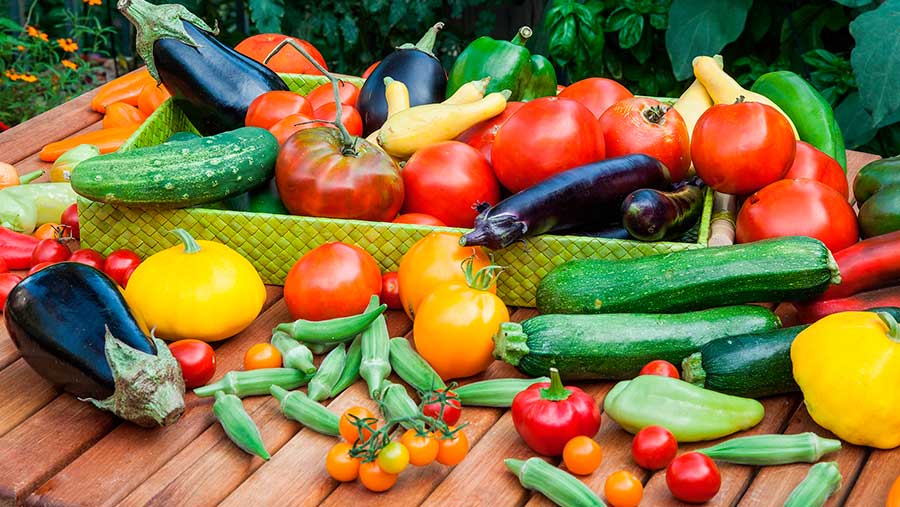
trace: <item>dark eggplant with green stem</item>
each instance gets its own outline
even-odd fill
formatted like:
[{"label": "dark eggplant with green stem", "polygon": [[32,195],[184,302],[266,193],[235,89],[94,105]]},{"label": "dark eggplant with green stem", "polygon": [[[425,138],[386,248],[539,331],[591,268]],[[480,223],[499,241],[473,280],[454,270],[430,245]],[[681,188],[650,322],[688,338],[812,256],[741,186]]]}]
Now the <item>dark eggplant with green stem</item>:
[{"label": "dark eggplant with green stem", "polygon": [[674,191],[667,191],[652,189],[639,189],[628,195],[622,203],[622,223],[631,236],[642,241],[657,241],[678,238],[693,227],[701,217],[704,203],[704,185],[698,177],[677,185]]}]

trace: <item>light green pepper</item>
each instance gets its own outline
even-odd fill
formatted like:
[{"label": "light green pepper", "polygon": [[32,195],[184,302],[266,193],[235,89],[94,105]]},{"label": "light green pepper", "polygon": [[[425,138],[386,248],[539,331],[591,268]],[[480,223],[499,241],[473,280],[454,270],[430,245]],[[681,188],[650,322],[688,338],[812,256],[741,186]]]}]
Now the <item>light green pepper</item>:
[{"label": "light green pepper", "polygon": [[68,207],[76,202],[76,195],[69,183],[40,183],[12,186],[0,190],[0,225],[14,231],[28,234],[32,233],[37,226],[46,223],[59,223],[62,214]]}]

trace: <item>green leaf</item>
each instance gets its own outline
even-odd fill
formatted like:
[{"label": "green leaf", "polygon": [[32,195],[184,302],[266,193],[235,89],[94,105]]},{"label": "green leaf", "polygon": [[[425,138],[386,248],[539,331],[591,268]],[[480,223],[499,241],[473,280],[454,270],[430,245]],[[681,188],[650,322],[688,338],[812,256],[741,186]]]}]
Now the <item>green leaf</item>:
[{"label": "green leaf", "polygon": [[284,15],[284,4],[283,0],[249,0],[248,3],[251,15],[251,19],[257,30],[261,33],[277,33],[281,31],[281,22]]},{"label": "green leaf", "polygon": [[876,9],[862,14],[850,24],[850,32],[856,41],[856,45],[851,54],[851,64],[855,73],[861,100],[867,110],[871,112],[874,124],[878,124],[900,108],[900,94],[897,90],[897,83],[900,83],[900,33],[900,0],[888,0]]},{"label": "green leaf", "polygon": [[842,5],[849,7],[861,7],[870,4],[874,0],[833,0]]},{"label": "green leaf", "polygon": [[654,34],[645,32],[638,44],[633,47],[631,51],[632,54],[639,63],[643,65],[648,60],[652,53],[654,44],[653,45]]},{"label": "green leaf", "polygon": [[387,6],[387,0],[363,0],[362,5],[365,10],[370,13],[374,13],[379,11]]},{"label": "green leaf", "polygon": [[748,14],[748,28],[753,41],[758,42],[765,36],[772,24],[772,15],[773,9],[768,5],[757,6]]},{"label": "green leaf", "polygon": [[817,5],[806,5],[792,12],[788,19],[783,22],[780,37],[781,44],[800,45],[800,51],[819,48],[823,47],[822,31],[826,28],[831,31],[840,30],[847,26],[848,20],[842,7],[833,4],[824,8]]},{"label": "green leaf", "polygon": [[642,15],[634,13],[628,17],[627,22],[619,33],[619,44],[622,49],[629,49],[635,46],[640,40],[644,26],[644,19]]},{"label": "green leaf", "polygon": [[669,16],[669,22],[666,34],[666,45],[676,79],[685,80],[692,76],[692,59],[700,55],[712,55],[720,52],[729,43],[735,40],[742,33],[752,0],[731,0],[727,1],[709,0],[673,0]]},{"label": "green leaf", "polygon": [[844,137],[845,143],[848,149],[853,149],[870,141],[875,136],[877,129],[871,115],[862,107],[862,103],[858,92],[853,92],[844,99],[835,109],[835,117],[840,127]]},{"label": "green leaf", "polygon": [[557,24],[554,30],[549,35],[549,44],[548,42],[549,53],[555,58],[562,63],[571,61],[575,58],[576,50],[576,26],[575,19],[571,16],[567,16],[564,20]]},{"label": "green leaf", "polygon": [[652,27],[658,30],[665,30],[668,22],[668,17],[664,14],[651,14],[649,18]]},{"label": "green leaf", "polygon": [[629,19],[634,13],[631,11],[623,7],[619,7],[612,12],[606,20],[605,26],[604,30],[608,32],[615,32],[624,28]]}]

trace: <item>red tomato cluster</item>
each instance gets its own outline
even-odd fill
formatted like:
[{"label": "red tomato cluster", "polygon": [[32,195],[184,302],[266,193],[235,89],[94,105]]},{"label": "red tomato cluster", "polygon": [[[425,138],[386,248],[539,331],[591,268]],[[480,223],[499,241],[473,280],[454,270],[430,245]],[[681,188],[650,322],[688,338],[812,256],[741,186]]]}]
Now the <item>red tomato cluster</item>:
[{"label": "red tomato cluster", "polygon": [[[260,95],[249,106],[245,120],[245,125],[268,129],[282,145],[294,134],[302,130],[319,127],[332,127],[337,115],[337,107],[334,96],[332,83],[324,83],[305,96],[289,91],[271,91]],[[355,106],[359,93],[359,88],[349,82],[339,82],[339,94],[341,102],[341,121],[350,134],[357,136],[362,135],[362,119]]]}]

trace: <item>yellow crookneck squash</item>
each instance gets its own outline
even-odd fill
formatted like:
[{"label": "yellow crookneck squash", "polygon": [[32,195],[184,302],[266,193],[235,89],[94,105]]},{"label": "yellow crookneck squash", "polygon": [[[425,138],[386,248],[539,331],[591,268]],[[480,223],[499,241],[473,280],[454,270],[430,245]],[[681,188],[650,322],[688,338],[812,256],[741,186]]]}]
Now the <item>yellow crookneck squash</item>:
[{"label": "yellow crookneck squash", "polygon": [[218,341],[234,335],[246,328],[258,316],[266,297],[265,287],[256,269],[239,253],[218,242],[196,240],[185,230],[177,229],[173,231],[182,243],[148,257],[133,273],[125,290],[125,298],[158,337],[169,340],[187,339],[191,338],[206,341]]},{"label": "yellow crookneck squash", "polygon": [[794,379],[802,390],[808,412],[815,422],[850,443],[888,449],[900,446],[900,337],[897,322],[890,314],[879,312],[843,312],[824,317],[799,334],[791,346]]}]

